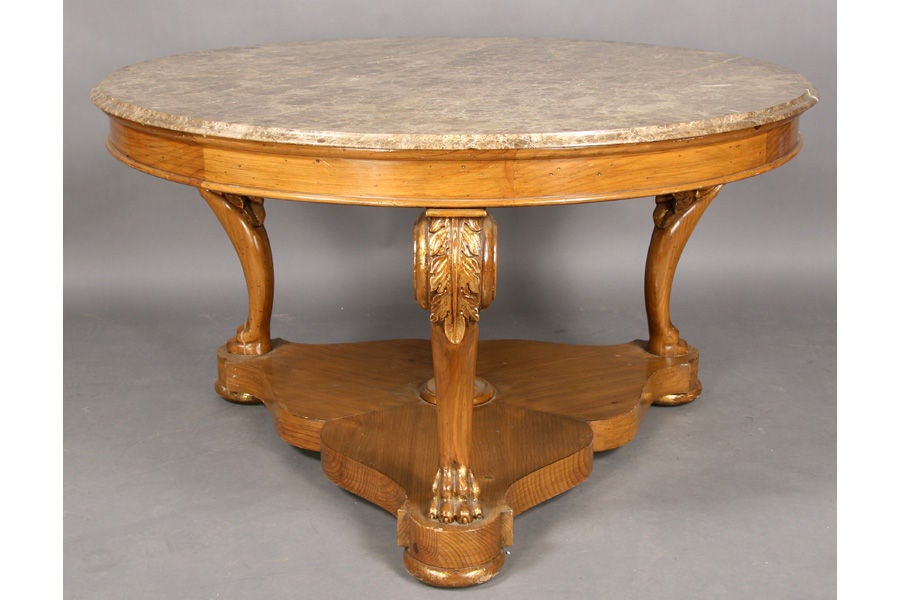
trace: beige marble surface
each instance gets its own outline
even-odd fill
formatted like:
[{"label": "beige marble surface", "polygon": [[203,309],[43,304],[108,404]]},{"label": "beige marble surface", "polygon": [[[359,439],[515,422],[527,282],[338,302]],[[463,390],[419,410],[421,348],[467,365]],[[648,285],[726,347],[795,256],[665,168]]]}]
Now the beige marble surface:
[{"label": "beige marble surface", "polygon": [[197,134],[250,140],[374,149],[481,149],[570,147],[674,139],[734,130],[781,120],[801,113],[817,101],[815,88],[802,75],[783,67],[748,58],[696,50],[610,42],[490,38],[409,38],[288,43],[189,53],[144,62],[115,71],[94,88],[90,99],[106,113],[148,125]]}]

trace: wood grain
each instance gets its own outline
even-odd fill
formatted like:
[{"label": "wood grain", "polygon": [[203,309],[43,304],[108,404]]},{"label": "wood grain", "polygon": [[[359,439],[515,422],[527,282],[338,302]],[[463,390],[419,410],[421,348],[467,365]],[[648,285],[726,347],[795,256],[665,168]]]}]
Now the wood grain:
[{"label": "wood grain", "polygon": [[634,436],[649,405],[661,397],[697,391],[695,349],[680,357],[660,357],[647,352],[645,341],[609,346],[582,346],[519,340],[492,340],[479,343],[476,372],[496,388],[496,398],[472,410],[470,467],[478,477],[483,518],[466,525],[440,523],[429,516],[435,470],[440,461],[438,410],[419,398],[419,386],[433,374],[429,340],[401,340],[322,345],[296,344],[274,339],[271,352],[258,356],[233,355],[220,348],[220,384],[234,394],[248,394],[266,403],[280,435],[292,445],[322,452],[324,471],[334,482],[398,516],[398,538],[407,549],[406,565],[414,575],[435,585],[471,585],[494,575],[502,565],[501,547],[512,543],[512,517],[580,483],[590,473],[592,452],[623,446]]},{"label": "wood grain", "polygon": [[645,301],[650,338],[648,345],[650,352],[662,356],[677,356],[687,352],[688,346],[680,337],[679,331],[671,321],[670,310],[671,293],[677,264],[690,236],[706,209],[722,188],[722,184],[706,188],[657,196],[653,216],[654,226],[645,266]]},{"label": "wood grain", "polygon": [[421,215],[414,228],[414,278],[415,294],[420,306],[428,310],[431,323],[432,356],[434,371],[434,400],[437,416],[437,438],[439,453],[428,516],[444,523],[456,522],[464,524],[483,517],[478,476],[471,467],[472,449],[472,418],[476,378],[475,373],[480,312],[489,306],[495,294],[497,229],[494,220],[482,210],[431,209]]},{"label": "wood grain", "polygon": [[[236,336],[227,342],[228,351],[234,354],[258,355],[268,352],[271,346],[270,327],[274,294],[274,275],[272,255],[267,233],[264,226],[265,213],[262,198],[243,196],[200,189],[200,194],[208,204],[225,230],[235,249],[241,264],[248,293],[248,316],[246,322],[237,329]],[[242,401],[237,396],[231,400]]]},{"label": "wood grain", "polygon": [[478,584],[495,575],[502,564],[502,547],[512,544],[512,517],[584,481],[592,470],[591,429],[579,421],[494,402],[475,408],[473,439],[477,450],[470,464],[479,477],[484,516],[466,526],[436,522],[427,513],[431,501],[433,466],[439,457],[432,441],[438,430],[437,412],[432,405],[420,402],[401,407],[335,421],[326,425],[322,433],[323,470],[334,482],[398,515],[398,542],[406,548],[405,561],[411,572],[424,582],[445,587]]},{"label": "wood grain", "polygon": [[354,150],[245,141],[173,132],[111,117],[107,148],[116,158],[137,169],[173,181],[213,190],[260,197],[347,204],[449,208],[563,204],[640,197],[701,188],[746,178],[777,167],[793,157],[802,147],[796,118],[733,132],[663,142],[624,144],[567,149],[469,151]]},{"label": "wood grain", "polygon": [[[495,388],[495,399],[531,410],[566,416],[586,422],[594,433],[594,451],[616,448],[632,439],[649,404],[667,396],[700,393],[700,384],[697,378],[698,351],[692,349],[681,357],[660,357],[647,352],[645,340],[609,346],[573,345],[523,340],[491,340],[479,342],[476,373]],[[310,450],[320,451],[319,435],[324,424],[332,420],[421,401],[419,387],[432,377],[431,343],[427,340],[397,340],[336,344],[298,344],[275,339],[270,353],[260,356],[231,355],[224,347],[219,350],[219,373],[217,384],[233,394],[245,394],[262,400],[273,414],[279,432],[287,443]]]},{"label": "wood grain", "polygon": [[224,346],[218,350],[218,377],[216,386],[232,394],[246,394],[264,402],[271,413],[280,436],[291,445],[315,451],[320,451],[319,435],[325,423],[335,419],[391,407],[418,399],[418,386],[433,375],[428,340],[399,340],[344,344],[297,344],[275,339],[269,353],[255,357],[230,354]]},{"label": "wood grain", "polygon": [[637,340],[630,343],[607,346],[574,345],[522,340],[493,340],[481,342],[477,373],[495,387],[498,401],[539,411],[563,415],[583,421],[591,427],[594,435],[593,447],[596,452],[623,446],[635,436],[648,406],[664,398],[688,394],[699,395],[701,387],[697,377],[698,352],[692,348],[682,356],[669,358],[656,356],[646,351],[647,342]]}]

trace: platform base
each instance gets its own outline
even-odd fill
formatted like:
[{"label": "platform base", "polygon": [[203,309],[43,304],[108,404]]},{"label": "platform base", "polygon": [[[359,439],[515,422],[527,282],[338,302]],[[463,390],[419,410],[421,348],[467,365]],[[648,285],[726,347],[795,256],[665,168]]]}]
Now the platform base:
[{"label": "platform base", "polygon": [[[263,402],[271,413],[279,436],[292,445],[321,452],[324,473],[336,484],[380,506],[398,518],[398,543],[405,548],[404,563],[411,574],[427,584],[443,587],[460,587],[483,583],[498,573],[503,563],[503,547],[513,544],[513,516],[579,484],[591,474],[593,452],[619,447],[633,438],[650,404],[680,404],[694,399],[700,392],[696,349],[677,357],[658,357],[647,352],[645,341],[609,346],[581,346],[518,340],[483,341],[478,345],[477,384],[473,392],[473,461],[471,467],[480,485],[483,516],[465,525],[441,523],[427,516],[438,455],[436,407],[422,399],[421,391],[432,376],[431,346],[429,340],[398,340],[347,344],[307,345],[274,340],[271,352],[258,356],[234,355],[220,348],[217,392],[231,402]],[[482,400],[485,381],[494,392],[488,401]]]}]

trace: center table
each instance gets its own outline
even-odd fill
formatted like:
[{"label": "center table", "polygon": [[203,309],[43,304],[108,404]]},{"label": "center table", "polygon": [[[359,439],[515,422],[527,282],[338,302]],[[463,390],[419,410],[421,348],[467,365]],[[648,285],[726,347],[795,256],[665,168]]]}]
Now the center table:
[{"label": "center table", "polygon": [[[184,54],[137,64],[112,73],[92,91],[92,101],[110,116],[108,151],[127,165],[159,177],[196,187],[224,228],[242,264],[250,303],[247,319],[218,351],[217,394],[237,403],[265,403],[282,438],[292,445],[320,452],[323,470],[333,482],[394,514],[407,570],[428,585],[455,587],[483,583],[501,570],[516,515],[583,482],[591,472],[593,453],[621,446],[633,438],[649,406],[685,404],[699,396],[698,351],[686,343],[670,319],[670,297],[676,265],[690,234],[724,184],[768,171],[789,161],[801,148],[797,118],[817,101],[815,89],[803,76],[781,66],[713,52],[635,44],[537,39],[442,38],[347,40],[264,45]],[[644,280],[649,339],[607,347],[518,340],[478,341],[480,314],[493,302],[497,272],[497,225],[486,209],[617,200],[650,196],[656,197]],[[290,343],[270,336],[274,283],[272,255],[265,227],[264,199],[424,208],[413,232],[413,288],[417,302],[428,314],[432,339],[317,345]]]}]

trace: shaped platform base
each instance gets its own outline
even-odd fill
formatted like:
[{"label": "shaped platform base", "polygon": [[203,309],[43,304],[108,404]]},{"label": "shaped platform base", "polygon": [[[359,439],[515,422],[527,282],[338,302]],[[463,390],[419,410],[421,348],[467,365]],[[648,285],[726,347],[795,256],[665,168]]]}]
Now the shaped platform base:
[{"label": "shaped platform base", "polygon": [[336,484],[380,506],[398,517],[398,543],[405,548],[404,561],[410,573],[425,583],[443,587],[459,587],[483,583],[498,573],[503,563],[503,547],[513,544],[513,516],[578,485],[591,474],[593,452],[619,447],[633,438],[650,403],[677,404],[693,400],[700,392],[696,349],[677,357],[664,358],[647,353],[641,341],[612,346],[581,346],[517,340],[486,341],[479,343],[475,400],[487,381],[494,392],[490,399],[474,406],[472,470],[480,485],[483,517],[466,524],[442,523],[428,517],[438,453],[435,405],[422,399],[422,390],[432,375],[431,346],[429,340],[398,340],[347,344],[307,345],[274,340],[271,352],[258,356],[234,355],[220,348],[217,392],[230,401],[266,404],[280,436],[291,445],[321,452],[324,473]]}]

